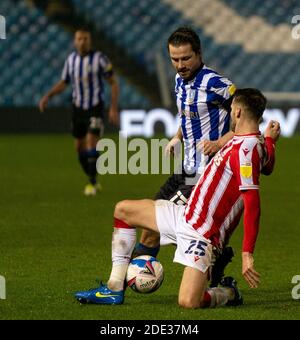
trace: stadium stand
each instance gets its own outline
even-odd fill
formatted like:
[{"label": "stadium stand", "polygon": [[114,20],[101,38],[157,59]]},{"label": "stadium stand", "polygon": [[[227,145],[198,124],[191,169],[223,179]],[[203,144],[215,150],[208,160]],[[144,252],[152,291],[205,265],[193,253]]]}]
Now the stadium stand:
[{"label": "stadium stand", "polygon": [[[8,0],[1,0],[0,9],[0,13],[5,14],[7,25],[7,39],[1,41],[0,58],[0,67],[2,71],[2,75],[0,78],[0,106],[37,106],[40,96],[48,89],[50,84],[54,84],[60,76],[65,59],[68,53],[72,51],[72,35],[60,26],[52,22],[46,17],[42,11],[34,7],[30,7],[25,1],[12,2]],[[118,76],[121,87],[121,96],[120,101],[127,107],[141,108],[149,106],[149,100],[132,87],[125,78]],[[50,106],[64,106],[68,105],[71,95],[71,89],[56,97],[50,102]]]},{"label": "stadium stand", "polygon": [[290,24],[293,13],[292,8],[296,9],[299,5],[299,2],[296,0],[278,0],[266,1],[254,0],[246,2],[242,0],[223,0],[223,2],[232,8],[241,15],[246,17],[253,16],[258,16],[262,17],[271,24],[275,25],[283,23]]},{"label": "stadium stand", "polygon": [[[296,4],[295,0],[251,1],[246,3],[242,0],[125,0],[121,1],[115,0],[70,0],[75,13],[90,23],[110,41],[128,53],[145,73],[145,80],[149,76],[156,77],[156,54],[160,53],[166,61],[165,69],[169,79],[170,92],[173,87],[174,71],[170,65],[166,45],[166,41],[170,33],[180,25],[192,25],[201,37],[205,62],[233,80],[240,87],[257,87],[266,92],[300,92],[300,81],[295,75],[295,70],[300,62],[300,46],[298,42],[291,39],[291,17]],[[7,18],[7,40],[1,42],[0,59],[0,66],[2,70],[0,105],[32,106],[37,104],[40,94],[44,92],[48,86],[56,81],[68,52],[72,50],[72,35],[60,25],[52,21],[42,10],[28,6],[29,2],[24,0],[15,2],[1,0],[0,10]],[[137,86],[132,86],[127,76],[119,76],[121,84],[121,107],[151,108],[151,102],[145,93],[140,93]],[[69,92],[53,99],[52,106],[65,106],[70,96]],[[134,74],[134,68],[128,71]],[[123,70],[130,66],[123,65]]]},{"label": "stadium stand", "polygon": [[[235,81],[238,86],[249,86],[258,87],[265,91],[272,92],[272,91],[295,92],[300,90],[300,82],[293,75],[293,71],[300,62],[300,45],[291,39],[291,32],[292,26],[285,24],[274,26],[266,18],[272,16],[268,11],[269,7],[265,4],[264,16],[254,11],[255,7],[248,5],[248,11],[244,11],[245,16],[240,15],[239,8],[243,6],[241,1],[236,1],[237,7],[226,5],[226,1],[208,0],[195,1],[191,0],[163,0],[159,1],[149,0],[126,0],[121,2],[114,0],[103,0],[100,7],[97,0],[88,0],[83,2],[78,0],[72,0],[77,12],[81,12],[98,26],[103,28],[111,38],[128,50],[140,63],[144,63],[149,72],[155,72],[155,53],[160,52],[168,59],[165,43],[170,33],[180,25],[193,25],[201,35],[205,61],[210,65],[215,67]],[[285,1],[285,7],[281,8],[279,0],[274,2],[275,10],[278,15],[276,20],[272,23],[277,24],[282,23],[288,14],[291,19],[293,1]],[[171,84],[174,72],[168,65],[167,70]]]}]

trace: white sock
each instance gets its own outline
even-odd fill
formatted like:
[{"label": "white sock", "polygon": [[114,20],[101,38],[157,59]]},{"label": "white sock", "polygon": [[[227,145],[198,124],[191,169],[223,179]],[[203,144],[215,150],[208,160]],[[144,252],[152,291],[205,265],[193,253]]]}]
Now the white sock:
[{"label": "white sock", "polygon": [[124,289],[124,283],[126,276],[128,266],[130,261],[131,255],[135,245],[136,241],[136,229],[134,228],[126,229],[128,228],[114,228],[112,240],[112,268],[109,280],[108,281],[108,288],[115,291],[119,291]]},{"label": "white sock", "polygon": [[228,301],[233,299],[234,297],[234,293],[232,289],[230,288],[211,288],[206,292],[211,296],[211,300],[210,307],[213,308],[217,306],[221,306],[226,304]]}]

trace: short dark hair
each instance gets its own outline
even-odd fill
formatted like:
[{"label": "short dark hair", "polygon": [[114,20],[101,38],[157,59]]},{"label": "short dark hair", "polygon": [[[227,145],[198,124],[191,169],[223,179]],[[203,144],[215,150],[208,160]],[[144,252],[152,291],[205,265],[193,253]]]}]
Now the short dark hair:
[{"label": "short dark hair", "polygon": [[168,40],[168,48],[169,50],[169,45],[178,46],[182,45],[189,44],[192,46],[192,50],[197,54],[201,54],[201,42],[199,37],[195,31],[189,27],[180,27],[174,31],[170,36]]},{"label": "short dark hair", "polygon": [[251,115],[251,117],[255,118],[258,122],[262,116],[265,109],[266,108],[267,100],[263,94],[257,89],[253,88],[245,88],[243,89],[237,89],[234,95],[234,102],[237,103],[242,104],[245,108]]},{"label": "short dark hair", "polygon": [[74,34],[77,32],[86,32],[92,34],[92,32],[91,28],[90,28],[87,26],[79,26],[75,29]]}]

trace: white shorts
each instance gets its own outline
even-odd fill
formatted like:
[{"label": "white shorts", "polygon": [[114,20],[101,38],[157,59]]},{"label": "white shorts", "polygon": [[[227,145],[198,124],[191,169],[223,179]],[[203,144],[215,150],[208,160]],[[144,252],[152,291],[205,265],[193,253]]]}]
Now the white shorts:
[{"label": "white shorts", "polygon": [[213,247],[208,239],[205,238],[201,235],[189,224],[185,221],[184,214],[185,205],[178,205],[166,200],[156,200],[156,220],[160,235],[160,245],[177,244],[175,255],[173,261],[199,270],[204,273],[212,266],[214,258],[213,251]]}]

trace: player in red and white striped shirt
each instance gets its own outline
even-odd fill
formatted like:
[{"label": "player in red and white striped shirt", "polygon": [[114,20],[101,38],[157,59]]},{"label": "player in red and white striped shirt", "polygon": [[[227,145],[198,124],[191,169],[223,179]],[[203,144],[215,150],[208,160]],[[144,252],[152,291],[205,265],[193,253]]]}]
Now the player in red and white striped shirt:
[{"label": "player in red and white striped shirt", "polygon": [[[263,167],[264,155],[263,142],[259,133],[254,134],[240,135],[236,136],[222,148],[206,169],[201,181],[197,184],[185,209],[185,220],[204,237],[211,240],[213,245],[222,248],[226,239],[228,239],[230,235],[239,222],[244,206],[244,196],[248,194],[248,190],[255,190],[259,189],[259,179],[260,171]],[[254,247],[252,245],[246,249],[252,252]]]},{"label": "player in red and white striped shirt", "polygon": [[119,304],[124,302],[124,282],[128,265],[135,242],[136,236],[136,226],[160,233],[161,244],[177,244],[174,261],[185,265],[179,293],[179,304],[185,308],[213,307],[221,305],[237,305],[242,303],[242,298],[234,279],[228,277],[223,279],[222,287],[207,289],[210,270],[213,264],[215,250],[222,249],[237,226],[244,210],[244,234],[242,260],[242,272],[245,279],[252,288],[256,288],[259,283],[259,274],[255,271],[253,263],[253,254],[259,227],[260,208],[259,189],[259,173],[270,174],[274,166],[274,146],[280,132],[279,122],[270,122],[265,133],[265,140],[259,133],[259,122],[266,105],[266,98],[257,89],[242,89],[236,91],[232,105],[231,118],[235,136],[215,156],[208,165],[195,187],[186,206],[179,206],[165,200],[158,200],[122,201],[116,205],[114,217],[115,221],[112,248],[112,256],[113,266],[108,284],[94,290],[78,292],[75,297],[81,302],[86,302],[104,304]]}]

